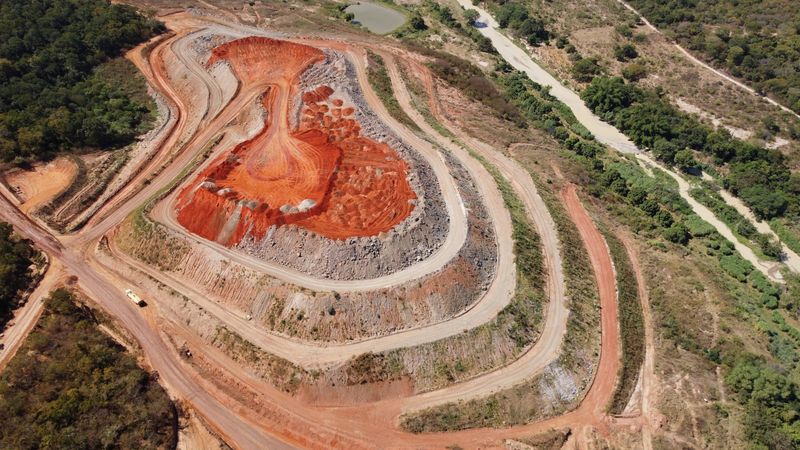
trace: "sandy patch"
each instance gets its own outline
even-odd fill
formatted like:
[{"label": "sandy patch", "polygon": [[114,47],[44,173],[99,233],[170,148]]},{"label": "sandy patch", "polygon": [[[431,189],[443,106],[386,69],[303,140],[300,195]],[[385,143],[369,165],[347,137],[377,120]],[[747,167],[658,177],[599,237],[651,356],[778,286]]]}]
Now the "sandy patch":
[{"label": "sandy patch", "polygon": [[227,448],[215,435],[211,433],[199,417],[193,411],[189,411],[188,416],[181,419],[177,450],[209,450]]},{"label": "sandy patch", "polygon": [[38,164],[31,170],[14,169],[7,174],[6,180],[10,188],[19,198],[21,203],[20,208],[25,213],[32,211],[50,200],[69,186],[78,171],[75,164],[64,156],[45,164]]},{"label": "sandy patch", "polygon": [[724,125],[721,119],[680,98],[676,100],[677,107],[682,111],[689,114],[696,114],[701,118],[709,121],[717,128],[724,128],[735,138],[742,140],[746,140],[753,136],[753,132],[752,131],[728,125]]}]

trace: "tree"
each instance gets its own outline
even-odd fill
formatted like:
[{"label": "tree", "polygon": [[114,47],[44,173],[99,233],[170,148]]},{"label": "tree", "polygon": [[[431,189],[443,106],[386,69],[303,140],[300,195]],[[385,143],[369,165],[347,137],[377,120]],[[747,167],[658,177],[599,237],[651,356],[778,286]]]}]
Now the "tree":
[{"label": "tree", "polygon": [[467,21],[470,25],[475,25],[475,24],[479,17],[479,14],[477,10],[473,9],[468,9],[464,12],[464,16]]},{"label": "tree", "polygon": [[674,162],[677,167],[681,170],[685,172],[691,172],[689,171],[699,170],[699,166],[691,150],[684,149],[677,152],[674,157]]},{"label": "tree", "polygon": [[615,58],[619,61],[627,61],[638,57],[638,53],[634,45],[629,43],[619,46],[615,46],[614,51]]},{"label": "tree", "polygon": [[418,31],[422,31],[427,29],[428,27],[419,13],[414,13],[409,20],[409,24],[411,28]]},{"label": "tree", "polygon": [[674,222],[672,214],[668,211],[664,209],[660,209],[656,214],[654,218],[659,225],[663,228],[667,228],[671,227]]},{"label": "tree", "polygon": [[0,156],[5,161],[13,160],[22,162],[48,158],[58,151],[68,151],[78,147],[95,147],[120,146],[132,142],[140,125],[147,122],[148,112],[146,107],[133,101],[117,87],[104,82],[96,70],[102,63],[119,56],[125,50],[164,30],[163,24],[145,17],[129,6],[113,4],[103,0],[44,0],[35,2],[24,0],[4,0],[0,5],[0,123]]},{"label": "tree", "polygon": [[549,39],[549,33],[545,28],[544,24],[540,19],[528,17],[516,27],[516,31],[523,37],[525,38],[530,45],[536,45]]},{"label": "tree", "polygon": [[782,215],[786,210],[788,206],[788,201],[785,193],[778,191],[770,191],[764,186],[758,185],[742,190],[740,195],[748,204],[757,218],[767,220]]},{"label": "tree", "polygon": [[647,76],[647,71],[646,67],[642,63],[634,62],[624,67],[621,71],[622,76],[627,80],[632,81],[637,81]]},{"label": "tree", "polygon": [[11,312],[17,304],[18,299],[17,295],[19,291],[25,288],[30,281],[30,275],[28,269],[35,251],[26,242],[21,240],[13,234],[13,230],[10,224],[0,222],[0,330],[10,317]]},{"label": "tree", "polygon": [[677,244],[686,245],[690,238],[690,234],[688,228],[684,225],[680,223],[676,223],[669,227],[665,229],[663,233],[665,239]]},{"label": "tree", "polygon": [[610,120],[618,111],[631,105],[635,99],[635,92],[630,86],[626,85],[622,79],[618,77],[595,77],[586,89],[581,93],[581,97],[589,108],[598,115],[606,120]]},{"label": "tree", "polygon": [[602,70],[598,63],[596,58],[582,58],[573,65],[572,70],[573,77],[580,82],[589,82],[602,72]]},{"label": "tree", "polygon": [[506,2],[500,7],[495,15],[497,21],[500,28],[505,28],[510,26],[512,29],[516,29],[519,25],[529,17],[529,15],[526,7],[520,4],[512,2]]}]

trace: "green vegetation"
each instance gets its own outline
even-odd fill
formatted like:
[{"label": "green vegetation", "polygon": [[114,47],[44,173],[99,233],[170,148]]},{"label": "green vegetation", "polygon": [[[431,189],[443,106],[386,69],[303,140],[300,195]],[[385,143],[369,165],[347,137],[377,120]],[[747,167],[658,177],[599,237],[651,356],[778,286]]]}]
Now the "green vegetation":
[{"label": "green vegetation", "polygon": [[726,385],[737,393],[739,402],[745,406],[744,429],[746,436],[756,449],[787,449],[800,447],[800,388],[798,384],[779,370],[766,363],[763,359],[750,355],[741,355],[735,362],[732,369],[725,378]]},{"label": "green vegetation", "polygon": [[400,106],[396,98],[391,84],[391,80],[387,72],[383,58],[370,50],[367,50],[368,54],[368,81],[379,97],[391,116],[400,122],[414,130],[419,130],[418,126],[405,112]]},{"label": "green vegetation", "polygon": [[17,305],[19,300],[19,292],[27,288],[31,281],[31,275],[29,269],[37,253],[27,242],[14,235],[10,224],[0,222],[0,330],[2,330],[5,324],[11,317],[13,310]]},{"label": "green vegetation", "polygon": [[580,58],[574,63],[571,70],[573,78],[578,81],[584,83],[592,81],[597,76],[603,72],[602,66],[601,68],[596,58],[590,57],[592,58]]},{"label": "green vegetation", "polygon": [[634,45],[629,43],[624,44],[615,46],[614,51],[615,58],[619,61],[625,62],[634,59],[638,57],[638,53]]},{"label": "green vegetation", "polygon": [[234,360],[251,368],[258,375],[283,391],[289,393],[295,393],[303,381],[312,381],[315,375],[288,361],[263,350],[229,329],[225,326],[218,326],[212,340],[212,344],[224,350],[226,354]]},{"label": "green vegetation", "polygon": [[637,184],[632,184],[620,174],[621,165],[602,159],[608,153],[575,118],[567,108],[550,95],[546,88],[532,81],[523,73],[515,71],[500,79],[505,88],[506,93],[520,109],[529,121],[552,136],[568,149],[575,153],[592,173],[590,178],[595,182],[591,189],[595,194],[617,195],[644,213],[640,226],[644,229],[660,229],[664,238],[672,242],[685,245],[689,241],[691,234],[687,226],[679,220],[675,220],[675,213],[682,211],[690,211],[688,205],[680,199],[676,193],[656,186],[653,182],[642,178],[637,180]]},{"label": "green vegetation", "polygon": [[134,357],[126,353],[123,347],[98,330],[95,312],[85,306],[76,305],[73,295],[65,290],[56,290],[46,301],[44,313],[36,327],[0,378],[0,416],[3,426],[0,436],[0,447],[12,449],[66,448],[174,448],[177,443],[177,412],[175,406],[153,377],[138,366]]},{"label": "green vegetation", "polygon": [[694,198],[711,209],[717,217],[727,224],[735,234],[742,237],[745,242],[751,241],[757,245],[756,250],[760,252],[763,256],[776,260],[780,258],[782,251],[780,243],[769,235],[759,233],[753,224],[733,207],[729,205],[720,197],[718,193],[707,187],[698,187],[691,190],[690,193]]},{"label": "green vegetation", "polygon": [[130,6],[113,5],[103,0],[49,0],[34,2],[27,0],[7,0],[0,3],[0,160],[20,163],[50,157],[56,153],[85,147],[96,148],[120,147],[130,143],[148,121],[148,107],[126,96],[124,89],[103,79],[104,73],[95,69],[123,51],[162,31],[164,25],[140,15]]},{"label": "green vegetation", "polygon": [[449,28],[462,35],[472,40],[477,46],[480,51],[491,54],[497,53],[490,39],[482,35],[478,30],[474,28],[474,22],[478,17],[477,11],[472,9],[464,11],[464,18],[467,24],[462,24],[454,15],[452,10],[447,6],[445,6],[431,0],[426,0],[423,4],[424,9],[430,12],[431,16]]},{"label": "green vegetation", "polygon": [[543,283],[543,264],[540,238],[527,215],[527,211],[508,180],[503,177],[498,170],[482,157],[470,150],[471,155],[481,162],[493,177],[501,193],[505,204],[511,215],[513,229],[514,251],[517,268],[517,287],[513,301],[497,315],[500,323],[505,319],[511,319],[510,335],[520,349],[530,345],[538,333],[537,326],[541,321],[541,296]]},{"label": "green vegetation", "polygon": [[642,63],[634,62],[622,68],[621,74],[625,80],[632,81],[637,81],[647,76],[647,71],[646,67]]},{"label": "green vegetation", "polygon": [[787,221],[782,219],[774,219],[769,222],[771,228],[778,236],[781,241],[789,248],[796,253],[800,253],[800,229],[797,222],[791,223],[787,223]]},{"label": "green vegetation", "polygon": [[718,1],[656,0],[631,0],[631,4],[657,26],[664,29],[682,44],[699,53],[707,60],[752,84],[759,92],[772,94],[796,112],[800,112],[800,71],[796,70],[800,62],[800,2],[783,0],[747,1],[722,0]]},{"label": "green vegetation", "polygon": [[530,10],[525,4],[514,1],[502,1],[488,0],[488,7],[497,21],[500,28],[507,28],[511,30],[514,35],[522,39],[530,45],[538,45],[550,39],[550,33],[546,30],[544,22],[540,18],[532,16]]},{"label": "green vegetation", "polygon": [[[673,357],[692,353],[690,362],[697,364],[696,355],[704,359],[703,370],[720,363],[725,373],[734,367],[746,348],[761,353],[764,364],[797,385],[800,331],[794,326],[800,289],[800,280],[788,276],[784,287],[773,284],[736,253],[733,247],[708,224],[698,217],[678,194],[675,181],[656,168],[651,177],[635,163],[609,153],[543,88],[499,61],[492,78],[528,123],[548,133],[570,151],[564,155],[580,164],[576,167],[577,175],[588,182],[586,190],[603,199],[611,214],[649,241],[653,262],[671,261],[682,266],[669,267],[660,286],[651,291],[657,331],[666,342],[672,342],[682,351],[666,350]],[[796,196],[800,189],[800,177],[788,175],[783,158],[773,152],[733,139],[724,132],[711,131],[693,120],[687,121],[655,91],[649,91],[655,103],[627,113],[623,117],[639,129],[643,140],[651,136],[651,142],[643,145],[671,157],[669,162],[691,171],[714,165],[725,186],[745,199],[743,191],[761,185],[764,189],[750,190],[748,203],[762,201],[761,213],[765,216],[782,207],[780,198]],[[507,426],[536,408],[552,406],[537,403],[539,393],[534,385],[526,382],[527,390],[519,389],[467,404],[454,404],[404,418],[406,427],[413,430],[454,429],[478,424]],[[753,448],[794,448],[798,444],[783,439],[796,434],[796,403],[783,403],[764,414],[749,414],[748,422],[760,417],[769,418],[767,426],[744,426]],[[703,309],[704,290],[721,301],[720,338],[709,338],[707,322],[700,325],[682,315],[697,311],[697,319],[709,319],[709,313]],[[616,81],[607,83],[619,95],[597,98],[605,110],[626,109],[640,102],[639,93]],[[783,213],[771,222],[786,243],[799,244],[784,237],[796,233],[796,204],[787,199]],[[741,409],[734,405],[724,405],[725,412],[732,411],[736,423]],[[673,279],[696,282],[690,286],[669,286]],[[556,42],[562,49],[571,47],[565,38]],[[574,62],[582,59],[573,48],[570,54]],[[676,247],[664,242],[659,237],[686,246]],[[745,409],[750,400],[739,397]],[[643,65],[633,73],[646,73]],[[614,120],[616,111],[606,119]],[[675,296],[676,291],[687,297]]]},{"label": "green vegetation", "polygon": [[342,20],[349,23],[355,18],[355,14],[345,11],[350,4],[345,2],[346,3],[329,3],[327,2],[323,4],[328,16],[338,19]]},{"label": "green vegetation", "polygon": [[784,216],[800,219],[800,174],[791,174],[785,156],[778,151],[764,148],[733,138],[724,130],[712,130],[692,117],[679,111],[667,101],[659,90],[645,91],[618,78],[596,77],[581,95],[586,104],[598,115],[616,126],[641,147],[650,149],[657,158],[668,164],[681,166],[694,165],[683,150],[690,149],[711,160],[720,171],[726,173],[722,178],[723,186],[742,199],[760,220]]},{"label": "green vegetation", "polygon": [[618,301],[622,355],[622,364],[619,381],[608,411],[612,414],[621,414],[629,401],[637,382],[639,374],[645,355],[645,332],[641,300],[638,294],[638,286],[632,264],[621,241],[612,233],[605,233],[605,237],[609,247],[615,266],[618,295]]},{"label": "green vegetation", "polygon": [[420,46],[412,43],[408,43],[414,50],[432,58],[432,61],[428,64],[433,73],[438,77],[463,93],[467,97],[484,105],[493,110],[497,117],[510,121],[521,127],[526,127],[526,121],[521,115],[519,109],[505,98],[479,68],[467,61],[454,55]]}]

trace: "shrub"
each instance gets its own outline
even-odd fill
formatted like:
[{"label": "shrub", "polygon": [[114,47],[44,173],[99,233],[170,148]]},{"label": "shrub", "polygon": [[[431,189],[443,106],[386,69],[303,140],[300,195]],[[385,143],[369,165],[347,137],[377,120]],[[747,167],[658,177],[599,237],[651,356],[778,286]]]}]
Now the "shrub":
[{"label": "shrub", "polygon": [[582,58],[573,65],[572,70],[573,77],[580,82],[590,82],[596,76],[602,74],[602,68],[599,66],[596,58]]},{"label": "shrub", "polygon": [[637,58],[638,57],[638,53],[635,47],[631,44],[628,43],[620,46],[615,46],[614,51],[615,58],[619,61],[623,61],[622,62]]},{"label": "shrub", "polygon": [[634,62],[624,67],[621,72],[622,76],[627,80],[632,81],[637,81],[647,76],[647,71],[646,67],[642,63]]}]

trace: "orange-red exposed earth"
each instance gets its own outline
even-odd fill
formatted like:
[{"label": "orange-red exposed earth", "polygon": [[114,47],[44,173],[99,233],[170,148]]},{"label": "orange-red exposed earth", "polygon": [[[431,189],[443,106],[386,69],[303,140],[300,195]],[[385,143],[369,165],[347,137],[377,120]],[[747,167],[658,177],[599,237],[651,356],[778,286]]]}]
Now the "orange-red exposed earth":
[{"label": "orange-red exposed earth", "polygon": [[[335,96],[335,90],[325,85],[300,93],[298,85],[299,76],[311,65],[324,59],[324,53],[315,47],[261,37],[247,37],[215,47],[208,63],[209,67],[221,60],[226,60],[244,87],[261,84],[265,90],[260,102],[266,112],[264,126],[256,136],[226,151],[198,175],[178,196],[178,221],[193,233],[229,246],[236,245],[247,235],[261,239],[273,225],[293,224],[333,239],[375,235],[389,230],[410,214],[416,196],[406,179],[408,165],[387,145],[360,135],[360,124],[353,118],[354,108]],[[292,129],[289,120],[292,98],[302,99],[302,113],[298,125]]]}]

